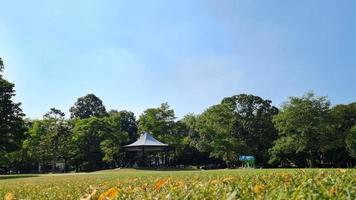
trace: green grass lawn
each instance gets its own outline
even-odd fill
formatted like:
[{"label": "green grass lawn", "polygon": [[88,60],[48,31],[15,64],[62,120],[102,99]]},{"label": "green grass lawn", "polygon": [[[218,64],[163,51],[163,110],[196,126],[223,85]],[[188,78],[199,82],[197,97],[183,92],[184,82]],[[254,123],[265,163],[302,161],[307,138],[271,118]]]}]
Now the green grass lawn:
[{"label": "green grass lawn", "polygon": [[356,170],[352,169],[321,169],[247,169],[225,170],[193,170],[171,171],[147,170],[121,169],[117,170],[109,170],[90,173],[41,175],[16,175],[0,176],[0,199],[11,193],[18,199],[79,199],[87,194],[92,194],[92,199],[97,199],[101,194],[110,189],[112,196],[116,196],[117,199],[356,199]]}]

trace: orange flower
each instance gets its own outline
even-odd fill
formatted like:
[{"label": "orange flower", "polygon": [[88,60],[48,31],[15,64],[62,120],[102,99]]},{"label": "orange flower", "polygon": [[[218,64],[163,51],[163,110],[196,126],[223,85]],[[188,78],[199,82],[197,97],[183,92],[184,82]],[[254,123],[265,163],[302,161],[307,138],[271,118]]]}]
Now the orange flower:
[{"label": "orange flower", "polygon": [[15,195],[11,193],[7,193],[5,196],[5,200],[16,200],[15,196],[13,196]]},{"label": "orange flower", "polygon": [[166,184],[167,180],[168,179],[161,179],[155,183],[155,190],[159,190],[160,188]]},{"label": "orange flower", "polygon": [[99,196],[98,200],[110,200],[115,199],[118,195],[119,192],[118,189],[114,188],[110,188],[110,189],[103,193]]}]

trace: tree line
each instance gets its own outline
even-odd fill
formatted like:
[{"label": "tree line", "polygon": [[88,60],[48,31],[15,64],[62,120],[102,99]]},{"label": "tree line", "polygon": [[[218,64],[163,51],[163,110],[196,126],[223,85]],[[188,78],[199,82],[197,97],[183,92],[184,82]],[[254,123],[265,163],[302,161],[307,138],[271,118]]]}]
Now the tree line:
[{"label": "tree line", "polygon": [[88,94],[79,98],[70,109],[70,117],[66,118],[64,113],[60,109],[52,108],[40,119],[30,119],[26,118],[20,107],[20,103],[14,102],[12,98],[15,94],[14,85],[5,79],[2,74],[4,67],[3,62],[0,57],[0,173],[19,172],[54,172],[60,163],[65,171],[91,171],[122,166],[125,162],[122,146],[134,142],[140,134],[147,131],[159,140],[170,145],[175,152],[169,154],[169,163],[173,166],[184,165],[224,167],[233,167],[240,166],[239,155],[251,155],[256,158],[257,166],[264,167],[351,167],[356,165],[356,102],[331,106],[327,97],[320,97],[311,92],[299,97],[289,97],[285,103],[279,108],[272,105],[272,101],[254,95],[244,94],[223,98],[221,102],[208,108],[200,114],[188,114],[181,119],[177,119],[173,109],[166,103],[162,103],[159,107],[146,109],[137,119],[132,111],[107,110],[100,98],[93,94]]}]

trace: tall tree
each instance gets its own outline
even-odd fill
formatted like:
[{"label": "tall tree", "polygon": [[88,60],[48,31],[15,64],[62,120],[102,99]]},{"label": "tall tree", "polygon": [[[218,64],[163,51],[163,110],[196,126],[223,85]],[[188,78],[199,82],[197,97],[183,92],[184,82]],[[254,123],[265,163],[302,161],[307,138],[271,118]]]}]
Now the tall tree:
[{"label": "tall tree", "polygon": [[198,116],[195,122],[193,118],[190,119],[190,125],[192,125],[190,132],[191,144],[196,147],[199,151],[204,152],[208,152],[210,155],[210,157],[219,158],[225,161],[226,165],[230,167],[234,163],[236,163],[239,153],[243,153],[245,144],[241,142],[235,137],[233,132],[234,128],[235,118],[234,113],[230,109],[227,104],[219,104],[211,107]]},{"label": "tall tree", "polygon": [[139,118],[138,122],[139,132],[142,133],[146,131],[149,132],[159,140],[172,144],[174,144],[176,140],[175,139],[175,134],[174,130],[175,122],[174,123],[175,117],[174,110],[169,107],[168,103],[162,103],[160,107],[156,108],[150,108],[144,111],[144,112]]},{"label": "tall tree", "polygon": [[308,166],[313,167],[320,163],[320,157],[324,148],[325,142],[330,132],[330,104],[326,97],[317,97],[312,93],[308,93],[302,97],[290,97],[288,102],[283,105],[280,113],[273,118],[276,128],[279,132],[279,137],[275,145],[271,150],[272,157],[270,162],[281,162],[281,159],[288,159],[282,156],[286,153],[286,149],[291,154],[298,155],[297,158],[302,157],[308,164]]},{"label": "tall tree", "polygon": [[1,57],[0,58],[0,69],[1,73],[4,67],[3,61]]},{"label": "tall tree", "polygon": [[71,118],[76,118],[83,119],[88,118],[92,116],[99,117],[103,117],[107,115],[106,110],[104,105],[103,104],[102,100],[93,94],[87,94],[86,96],[78,98],[78,99],[74,105],[70,108]]},{"label": "tall tree", "polygon": [[11,152],[17,150],[21,147],[23,138],[24,140],[25,125],[23,119],[24,114],[20,108],[20,103],[13,102],[12,97],[15,96],[14,84],[4,79],[2,74],[4,67],[4,63],[0,57],[0,163],[5,153]]},{"label": "tall tree", "polygon": [[71,155],[69,150],[71,145],[71,127],[67,120],[64,119],[64,113],[57,109],[51,107],[51,110],[45,114],[43,120],[38,120],[34,121],[32,126],[29,131],[29,136],[24,143],[24,147],[31,157],[35,159],[40,165],[39,170],[43,171],[45,167],[49,165],[51,166],[51,171],[55,173],[56,167],[56,163],[60,161],[60,162],[64,161],[65,169],[68,161],[72,155]]},{"label": "tall tree", "polygon": [[237,140],[243,143],[248,146],[250,152],[256,159],[257,164],[262,165],[266,165],[268,161],[268,149],[272,147],[274,141],[277,137],[277,132],[274,127],[272,120],[273,116],[278,113],[278,109],[271,105],[273,101],[262,99],[261,97],[252,95],[244,94],[240,94],[234,96],[225,98],[222,100],[222,104],[225,104],[230,108],[228,109],[234,113],[234,118],[233,133]]},{"label": "tall tree", "polygon": [[356,125],[356,102],[345,105],[336,105],[331,109],[332,119],[333,120],[331,125],[333,129],[329,136],[328,140],[333,142],[326,142],[324,146],[328,144],[328,150],[325,155],[326,160],[337,165],[341,165],[346,166],[345,163],[352,162],[352,155],[354,155],[350,149],[352,142],[353,134],[352,127]]},{"label": "tall tree", "polygon": [[105,163],[114,163],[117,159],[119,152],[121,144],[127,141],[127,133],[121,131],[120,125],[117,118],[113,117],[98,118],[96,117],[92,117],[81,120],[79,119],[74,120],[73,137],[73,142],[75,146],[75,152],[74,163],[77,167],[81,167],[83,171],[91,171],[103,168],[105,165]]},{"label": "tall tree", "polygon": [[348,150],[349,155],[355,159],[356,159],[356,125],[354,125],[348,132],[345,140],[346,144],[347,152]]},{"label": "tall tree", "polygon": [[129,133],[128,134],[129,138],[129,142],[133,142],[137,139],[138,135],[138,129],[136,121],[136,118],[133,112],[127,111],[126,110],[120,111],[112,110],[109,112],[109,116],[117,118],[120,125],[121,131]]}]

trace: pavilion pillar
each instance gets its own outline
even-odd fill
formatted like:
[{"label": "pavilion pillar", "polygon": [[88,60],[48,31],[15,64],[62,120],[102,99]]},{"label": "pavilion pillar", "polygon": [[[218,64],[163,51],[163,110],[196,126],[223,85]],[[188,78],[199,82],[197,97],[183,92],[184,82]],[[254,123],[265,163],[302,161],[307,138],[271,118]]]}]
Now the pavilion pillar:
[{"label": "pavilion pillar", "polygon": [[142,156],[143,166],[145,166],[145,149],[143,145],[142,147]]},{"label": "pavilion pillar", "polygon": [[169,166],[167,164],[168,159],[167,156],[167,147],[165,147],[164,150],[165,150],[164,159],[165,166]]}]

